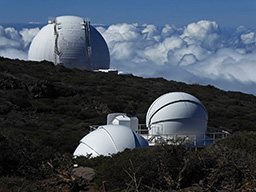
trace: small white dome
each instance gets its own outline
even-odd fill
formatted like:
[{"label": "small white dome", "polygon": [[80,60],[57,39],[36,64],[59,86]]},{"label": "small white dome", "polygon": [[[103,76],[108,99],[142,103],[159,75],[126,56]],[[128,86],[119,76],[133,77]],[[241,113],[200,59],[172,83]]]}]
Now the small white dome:
[{"label": "small white dome", "polygon": [[202,103],[198,99],[191,95],[186,93],[180,92],[172,92],[161,96],[152,103],[148,110],[146,117],[146,124],[149,130],[149,135],[176,135],[174,134],[181,135],[196,135],[197,138],[202,138],[205,134],[207,127],[208,116],[206,109]]},{"label": "small white dome", "polygon": [[79,145],[76,149],[73,155],[76,156],[86,156],[91,154],[90,158],[91,157],[96,157],[100,155],[108,156],[122,151],[128,148],[128,149],[139,148],[147,147],[148,146],[148,142],[141,136],[133,131],[128,127],[120,125],[105,125],[100,127],[94,131],[90,133],[80,140],[80,144]]},{"label": "small white dome", "polygon": [[110,61],[109,51],[107,45],[105,41],[101,35],[95,28],[91,26],[89,22],[84,21],[82,18],[74,16],[62,16],[56,18],[56,20],[51,22],[40,30],[33,40],[29,49],[28,58],[29,60],[40,61],[45,60],[50,61],[56,64],[61,64],[67,67],[72,68],[76,67],[76,68],[92,70],[103,69],[109,69]]}]

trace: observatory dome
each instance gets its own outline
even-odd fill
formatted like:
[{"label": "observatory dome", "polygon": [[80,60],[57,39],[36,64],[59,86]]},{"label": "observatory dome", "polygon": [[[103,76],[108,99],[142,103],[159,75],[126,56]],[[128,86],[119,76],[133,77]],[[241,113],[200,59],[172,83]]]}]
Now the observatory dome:
[{"label": "observatory dome", "polygon": [[207,127],[208,116],[206,109],[202,103],[198,99],[191,95],[186,93],[180,92],[171,92],[173,93],[168,93],[161,96],[155,100],[149,108],[147,112],[146,119],[146,124],[148,128],[149,132],[149,136],[160,135],[160,136],[177,135],[181,136],[191,135],[195,135],[197,139],[201,139],[204,137]]},{"label": "observatory dome", "polygon": [[130,129],[129,127],[121,125],[116,125],[111,124],[107,125],[101,126],[100,127],[87,135],[80,140],[80,143],[76,149],[73,155],[76,156],[86,156],[91,154],[90,158],[91,157],[96,157],[100,155],[108,156],[122,151],[128,148],[128,149],[139,148],[147,147],[148,146],[148,142],[141,136]]},{"label": "observatory dome", "polygon": [[89,21],[84,21],[82,18],[74,16],[59,16],[55,20],[49,21],[49,24],[42,28],[39,32],[34,38],[29,49],[28,58],[29,60],[40,61],[45,60],[50,61],[57,65],[60,64],[70,68],[76,68],[92,70],[103,69],[109,69],[110,59],[108,47],[105,41],[99,32],[92,26],[91,26]]}]

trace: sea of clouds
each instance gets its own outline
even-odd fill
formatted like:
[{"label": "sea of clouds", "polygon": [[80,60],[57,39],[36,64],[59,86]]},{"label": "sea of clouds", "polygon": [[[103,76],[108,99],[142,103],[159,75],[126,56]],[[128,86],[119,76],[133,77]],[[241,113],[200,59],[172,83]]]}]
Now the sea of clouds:
[{"label": "sea of clouds", "polygon": [[[256,95],[256,33],[254,30],[241,26],[233,30],[221,30],[217,23],[213,21],[202,20],[198,22],[189,24],[181,29],[171,25],[166,25],[162,27],[158,27],[154,25],[143,25],[122,23],[109,26],[95,26],[105,39],[109,47],[111,60],[111,68],[116,68],[120,71],[131,73],[138,76],[149,77],[162,77],[169,80],[181,81],[192,84],[196,83],[204,85],[210,84],[225,90],[240,91]],[[38,28],[24,28],[19,30],[14,27],[9,27],[5,28],[0,25],[0,56],[11,58],[16,58],[26,60],[30,43],[40,29]]]}]

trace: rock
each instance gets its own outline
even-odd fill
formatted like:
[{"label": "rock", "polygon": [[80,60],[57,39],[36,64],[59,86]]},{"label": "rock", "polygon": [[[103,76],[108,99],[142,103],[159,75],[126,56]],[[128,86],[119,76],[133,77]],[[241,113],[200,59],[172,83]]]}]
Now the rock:
[{"label": "rock", "polygon": [[76,167],[78,168],[73,168],[71,172],[74,177],[75,177],[78,182],[80,186],[84,185],[90,182],[95,178],[96,174],[94,170],[94,169],[87,167]]}]

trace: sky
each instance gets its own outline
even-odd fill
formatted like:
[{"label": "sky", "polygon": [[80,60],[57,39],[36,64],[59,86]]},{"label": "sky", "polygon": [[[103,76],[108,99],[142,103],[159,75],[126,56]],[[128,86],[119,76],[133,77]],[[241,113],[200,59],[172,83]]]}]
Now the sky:
[{"label": "sky", "polygon": [[[30,43],[42,26],[47,24],[48,17],[55,17],[65,15],[74,15],[90,19],[92,24],[103,36],[109,48],[111,62],[110,67],[142,77],[162,77],[168,80],[173,80],[192,84],[211,85],[227,91],[239,91],[256,95],[256,20],[256,0],[250,0],[128,0],[108,0],[96,1],[76,0],[72,1],[62,0],[49,1],[11,0],[0,0],[0,56],[9,58],[27,60]],[[27,24],[31,22],[36,24]]]},{"label": "sky", "polygon": [[192,22],[196,22],[200,20],[211,20],[216,21],[219,25],[227,27],[237,27],[241,25],[244,25],[248,27],[256,27],[255,21],[256,15],[256,0],[92,0],[53,0],[55,1],[49,0],[38,1],[32,0],[0,0],[0,23],[22,23],[35,22],[46,23],[49,17],[53,17],[63,15],[77,15],[77,16],[90,18],[93,23],[99,23],[107,25],[118,23],[124,23],[153,24],[157,26],[162,26],[166,24],[172,24],[179,27],[187,25]]}]

